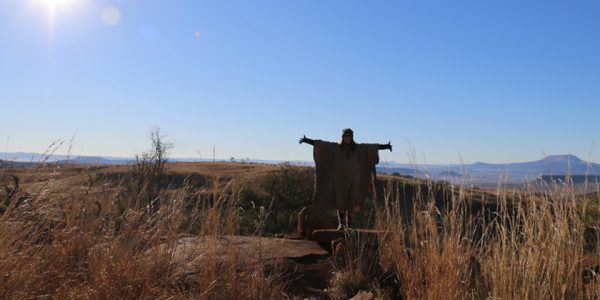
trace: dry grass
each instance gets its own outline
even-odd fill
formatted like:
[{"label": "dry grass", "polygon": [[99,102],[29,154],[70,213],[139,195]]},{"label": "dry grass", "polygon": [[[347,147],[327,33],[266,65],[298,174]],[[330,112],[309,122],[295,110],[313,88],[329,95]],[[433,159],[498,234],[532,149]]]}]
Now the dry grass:
[{"label": "dry grass", "polygon": [[597,264],[599,255],[597,248],[590,251],[584,233],[590,229],[583,221],[584,208],[581,202],[568,186],[555,186],[550,193],[542,194],[519,192],[506,193],[499,189],[497,211],[474,213],[472,200],[462,187],[454,191],[445,210],[436,205],[432,193],[423,193],[414,200],[413,212],[408,219],[405,213],[396,209],[404,199],[386,199],[388,204],[379,214],[378,227],[389,231],[380,242],[382,264],[394,271],[397,277],[399,293],[405,299],[465,299],[597,299],[600,295],[600,286],[597,279],[585,280],[584,275],[595,276],[588,268]]},{"label": "dry grass", "polygon": [[[115,180],[109,180],[110,176],[100,176],[98,168],[91,172],[74,168],[49,169],[45,168],[13,170],[22,174],[21,191],[13,195],[4,194],[0,201],[5,204],[0,220],[0,299],[56,298],[61,299],[138,299],[167,299],[188,298],[211,299],[261,299],[279,297],[283,286],[265,272],[260,260],[253,266],[242,266],[235,253],[217,253],[223,251],[211,246],[205,255],[214,259],[202,259],[193,271],[178,267],[173,256],[177,238],[195,233],[210,240],[224,234],[235,234],[238,219],[234,193],[226,188],[216,189],[186,185],[169,189],[154,188],[155,196],[148,201],[146,193],[132,193],[130,171],[121,169]],[[5,178],[6,170],[0,170],[0,177]],[[99,168],[104,171],[111,168]]]},{"label": "dry grass", "polygon": [[376,291],[376,295],[383,295],[383,289],[382,284],[386,276],[381,270],[377,248],[377,235],[360,233],[352,230],[347,230],[344,237],[339,240],[332,243],[333,253],[334,273],[329,283],[328,294],[333,299],[349,299],[361,291]]},{"label": "dry grass", "polygon": [[[210,243],[204,259],[195,262],[200,266],[192,270],[181,267],[173,255],[178,238],[195,235],[214,241],[220,236],[239,233],[240,214],[235,182],[252,182],[279,167],[273,165],[223,164],[172,164],[165,175],[169,180],[148,203],[145,193],[133,194],[128,177],[129,169],[122,167],[46,167],[34,169],[0,169],[0,178],[15,173],[21,178],[22,190],[8,197],[4,192],[0,199],[4,211],[0,216],[0,298],[21,299],[41,298],[80,299],[138,298],[167,299],[259,299],[284,298],[286,287],[256,253],[253,265],[243,265],[238,252],[219,249],[216,243]],[[585,198],[566,186],[544,187],[545,193],[508,191],[501,188],[495,193],[475,191],[461,187],[445,186],[411,179],[403,182],[404,187],[390,185],[376,214],[375,227],[386,232],[376,241],[350,233],[343,248],[332,261],[332,275],[327,293],[333,299],[349,298],[364,289],[381,298],[428,299],[595,299],[600,298],[600,280],[595,279],[600,253],[596,245],[600,198],[594,193]]]}]

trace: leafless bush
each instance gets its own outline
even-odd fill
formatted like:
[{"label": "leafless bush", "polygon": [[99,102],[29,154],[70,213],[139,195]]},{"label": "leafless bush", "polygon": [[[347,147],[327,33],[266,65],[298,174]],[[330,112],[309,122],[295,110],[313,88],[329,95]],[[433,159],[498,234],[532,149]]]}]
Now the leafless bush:
[{"label": "leafless bush", "polygon": [[128,189],[128,196],[132,196],[131,200],[135,201],[135,205],[138,209],[145,210],[148,215],[153,215],[160,207],[160,191],[164,188],[165,184],[163,181],[168,161],[168,151],[172,148],[172,144],[165,141],[165,136],[161,134],[160,130],[157,126],[149,132],[149,139],[151,143],[151,147],[149,151],[135,155],[135,162],[131,167],[130,173],[126,181],[126,185]]}]

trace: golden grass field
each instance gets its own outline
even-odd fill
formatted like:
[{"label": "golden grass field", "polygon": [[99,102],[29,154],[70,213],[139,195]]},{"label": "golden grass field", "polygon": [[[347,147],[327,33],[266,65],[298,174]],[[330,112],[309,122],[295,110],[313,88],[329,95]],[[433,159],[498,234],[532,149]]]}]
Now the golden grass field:
[{"label": "golden grass field", "polygon": [[[359,224],[383,232],[373,241],[354,234],[347,234],[344,251],[331,253],[324,260],[270,261],[261,249],[250,254],[219,246],[219,238],[225,236],[292,236],[296,227],[294,216],[310,198],[313,168],[306,167],[242,163],[167,163],[159,174],[140,165],[119,166],[61,165],[43,164],[26,168],[2,168],[0,172],[4,191],[0,191],[0,299],[220,299],[347,299],[362,291],[377,299],[597,299],[600,295],[600,282],[597,278],[599,255],[597,244],[598,196],[577,194],[567,186],[553,186],[545,193],[508,190],[484,191],[402,177],[379,176],[377,202],[362,213]],[[205,240],[203,251],[194,262],[193,271],[181,264],[174,255],[177,245],[186,237]],[[19,190],[15,190],[13,175],[19,178]]]}]

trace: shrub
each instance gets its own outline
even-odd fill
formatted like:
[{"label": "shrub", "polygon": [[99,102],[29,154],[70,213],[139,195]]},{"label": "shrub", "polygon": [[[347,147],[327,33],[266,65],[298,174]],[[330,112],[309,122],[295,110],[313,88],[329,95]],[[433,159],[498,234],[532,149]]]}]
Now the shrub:
[{"label": "shrub", "polygon": [[258,182],[246,186],[241,189],[239,194],[240,206],[243,211],[241,222],[248,231],[249,224],[254,224],[254,232],[260,232],[268,234],[291,232],[295,231],[297,220],[297,214],[302,208],[311,204],[314,192],[314,169],[305,167],[293,166],[289,164],[281,164],[277,170],[271,171],[256,181]]}]

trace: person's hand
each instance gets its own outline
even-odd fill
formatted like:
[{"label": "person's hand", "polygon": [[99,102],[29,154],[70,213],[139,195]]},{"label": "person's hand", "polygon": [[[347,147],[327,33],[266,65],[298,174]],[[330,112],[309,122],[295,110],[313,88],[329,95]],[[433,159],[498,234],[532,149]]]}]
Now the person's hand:
[{"label": "person's hand", "polygon": [[386,148],[390,150],[391,153],[392,151],[392,147],[391,142],[389,142],[385,145],[386,147]]},{"label": "person's hand", "polygon": [[304,134],[303,137],[299,139],[299,144],[301,144],[305,142],[306,142],[306,137]]}]

